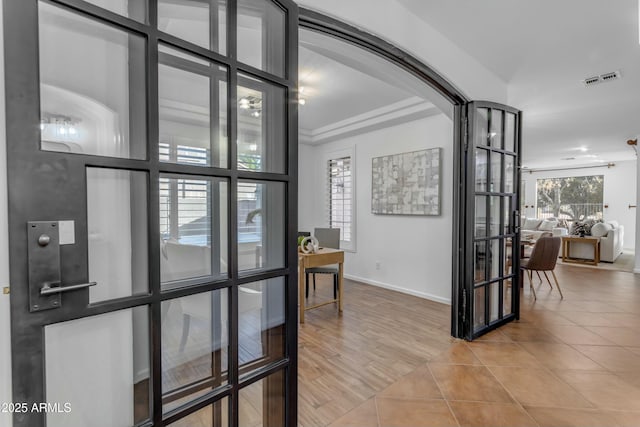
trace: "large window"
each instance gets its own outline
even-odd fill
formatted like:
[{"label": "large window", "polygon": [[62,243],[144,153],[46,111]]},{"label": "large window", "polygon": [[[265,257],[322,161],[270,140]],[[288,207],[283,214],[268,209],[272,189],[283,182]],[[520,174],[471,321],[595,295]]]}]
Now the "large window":
[{"label": "large window", "polygon": [[340,232],[341,248],[355,250],[354,215],[354,190],[353,157],[351,153],[340,153],[332,156],[326,161],[327,173],[327,191],[328,199],[327,203],[328,213],[327,212],[329,228],[339,228]]},{"label": "large window", "polygon": [[571,222],[578,220],[593,219],[603,219],[603,199],[604,175],[595,175],[593,176],[585,176],[537,179],[537,209],[536,213],[538,218],[544,218],[553,217]]}]

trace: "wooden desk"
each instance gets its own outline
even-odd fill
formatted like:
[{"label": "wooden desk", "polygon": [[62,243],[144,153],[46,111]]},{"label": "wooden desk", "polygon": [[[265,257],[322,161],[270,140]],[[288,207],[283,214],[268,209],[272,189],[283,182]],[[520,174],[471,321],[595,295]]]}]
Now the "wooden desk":
[{"label": "wooden desk", "polygon": [[[591,264],[597,266],[600,261],[600,237],[587,236],[583,237],[575,236],[562,236],[562,261],[568,263],[584,263]],[[594,259],[592,260],[587,259],[571,258],[569,256],[571,242],[577,242],[589,244],[593,245],[594,251]]]},{"label": "wooden desk", "polygon": [[[304,323],[304,311],[316,308],[333,303],[338,303],[339,312],[343,312],[343,274],[344,252],[345,251],[327,248],[321,248],[318,252],[311,254],[307,254],[299,252],[299,312],[300,323]],[[332,264],[339,264],[338,283],[338,298],[308,307],[305,307],[305,291],[306,279],[305,268],[317,267]]]}]

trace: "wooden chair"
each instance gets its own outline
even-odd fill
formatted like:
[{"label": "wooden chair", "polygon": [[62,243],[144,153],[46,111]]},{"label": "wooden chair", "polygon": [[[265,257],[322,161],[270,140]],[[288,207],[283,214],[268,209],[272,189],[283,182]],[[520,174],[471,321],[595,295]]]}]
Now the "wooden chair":
[{"label": "wooden chair", "polygon": [[552,290],[553,287],[547,274],[550,270],[562,299],[563,295],[554,271],[558,257],[561,243],[561,237],[542,237],[535,242],[530,258],[521,260],[521,269],[525,270],[529,279],[531,289],[535,300],[537,297],[533,286],[532,279],[533,271],[539,272],[542,271]]}]

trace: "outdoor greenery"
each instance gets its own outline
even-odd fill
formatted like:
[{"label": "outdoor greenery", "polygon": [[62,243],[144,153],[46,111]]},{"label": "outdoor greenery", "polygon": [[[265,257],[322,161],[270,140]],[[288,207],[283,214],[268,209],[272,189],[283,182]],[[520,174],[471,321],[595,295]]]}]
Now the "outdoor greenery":
[{"label": "outdoor greenery", "polygon": [[586,219],[601,219],[603,208],[603,191],[604,175],[574,177],[537,179],[537,206],[540,217],[551,217],[562,218],[572,221]]}]

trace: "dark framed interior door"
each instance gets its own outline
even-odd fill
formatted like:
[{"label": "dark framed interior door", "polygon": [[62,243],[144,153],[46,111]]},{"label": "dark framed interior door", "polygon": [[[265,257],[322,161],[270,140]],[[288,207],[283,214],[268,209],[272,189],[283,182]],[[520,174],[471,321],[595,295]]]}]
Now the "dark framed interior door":
[{"label": "dark framed interior door", "polygon": [[13,401],[25,403],[14,415],[15,427],[62,426],[185,426],[294,425],[297,421],[297,167],[297,6],[290,0],[25,0],[4,2],[4,21],[9,203]]},{"label": "dark framed interior door", "polygon": [[463,206],[461,210],[460,221],[462,260],[459,288],[458,327],[459,337],[471,340],[519,317],[520,261],[520,239],[519,235],[520,147],[521,112],[513,108],[492,102],[476,101],[467,104],[461,116],[465,134],[464,165],[461,169],[462,195]]}]

